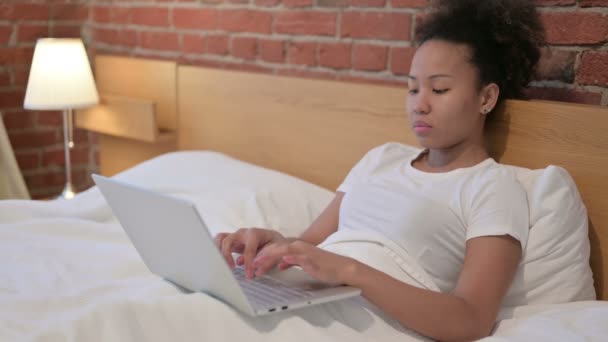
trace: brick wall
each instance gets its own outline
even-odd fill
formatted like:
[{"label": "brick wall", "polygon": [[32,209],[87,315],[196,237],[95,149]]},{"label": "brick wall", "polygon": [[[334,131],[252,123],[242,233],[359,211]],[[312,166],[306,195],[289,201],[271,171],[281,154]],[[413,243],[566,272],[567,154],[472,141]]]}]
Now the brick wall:
[{"label": "brick wall", "polygon": [[[427,0],[241,0],[117,1],[91,0],[91,20],[87,23],[91,46],[98,51],[138,56],[165,58],[188,64],[196,64],[222,68],[241,69],[284,75],[308,76],[332,79],[405,84],[404,76],[408,71],[413,52],[411,41],[417,17],[427,4]],[[608,105],[608,0],[536,0],[547,28],[548,48],[544,50],[540,73],[530,90],[531,97],[573,102]]]},{"label": "brick wall", "polygon": [[[1,0],[0,5],[0,112],[3,112],[3,119],[18,162],[32,197],[37,198],[52,196],[61,192],[65,183],[62,113],[53,111],[27,111],[23,109],[23,101],[36,39],[43,37],[80,37],[84,27],[84,23],[88,20],[90,7],[87,1],[11,1]],[[71,153],[73,182],[78,190],[90,186],[89,174],[95,169],[97,163],[93,147],[95,137],[87,131],[75,130],[74,134],[75,146]]]},{"label": "brick wall", "polygon": [[[66,1],[55,0],[52,5],[42,5],[43,1],[20,1],[21,5],[0,5],[0,47],[11,54],[10,61],[14,66],[0,67],[0,110],[10,107],[11,139],[15,141],[20,162],[29,178],[30,190],[49,185],[60,178],[61,165],[50,165],[44,160],[48,150],[60,150],[59,115],[49,115],[50,124],[45,122],[46,114],[22,112],[18,99],[22,94],[33,41],[19,41],[19,25],[32,25],[22,30],[30,32],[41,26],[47,27],[49,34],[58,36],[57,27],[68,28],[83,23],[81,33],[91,53],[108,53],[175,60],[181,63],[286,75],[365,82],[404,84],[413,52],[411,40],[418,15],[427,4],[426,0],[115,0]],[[531,97],[608,106],[608,0],[535,0],[547,29],[549,47],[544,50],[539,74],[529,90]],[[94,168],[94,153],[89,150],[73,163],[83,170]],[[35,138],[21,138],[31,143],[20,146],[20,136],[29,133]],[[27,16],[15,6],[33,7]],[[92,138],[81,132],[81,139],[90,142]],[[70,34],[77,34],[79,30],[75,28]],[[62,161],[58,154],[54,160]]]}]

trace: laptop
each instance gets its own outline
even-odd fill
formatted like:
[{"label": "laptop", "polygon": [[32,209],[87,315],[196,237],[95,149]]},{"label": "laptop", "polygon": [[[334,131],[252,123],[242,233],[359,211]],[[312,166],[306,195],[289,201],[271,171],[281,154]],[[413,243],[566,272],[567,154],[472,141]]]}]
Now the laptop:
[{"label": "laptop", "polygon": [[216,246],[213,238],[194,204],[186,200],[154,192],[98,175],[92,175],[93,179],[149,270],[165,279],[190,291],[206,293],[251,316],[264,315],[343,299],[360,295],[360,289],[348,286],[332,285],[320,282],[309,276],[297,266],[284,271],[274,270],[266,275],[252,279],[245,279],[243,266],[231,270],[220,251]]}]

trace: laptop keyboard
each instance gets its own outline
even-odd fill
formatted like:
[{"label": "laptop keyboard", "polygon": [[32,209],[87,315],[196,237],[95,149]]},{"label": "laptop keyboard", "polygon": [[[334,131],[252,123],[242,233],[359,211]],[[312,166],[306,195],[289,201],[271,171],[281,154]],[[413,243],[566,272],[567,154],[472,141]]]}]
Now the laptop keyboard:
[{"label": "laptop keyboard", "polygon": [[286,305],[292,302],[304,299],[312,296],[312,292],[297,288],[286,284],[277,279],[266,276],[256,277],[252,279],[246,279],[244,267],[236,267],[233,272],[235,277],[253,306],[257,308],[274,308],[280,305]]}]

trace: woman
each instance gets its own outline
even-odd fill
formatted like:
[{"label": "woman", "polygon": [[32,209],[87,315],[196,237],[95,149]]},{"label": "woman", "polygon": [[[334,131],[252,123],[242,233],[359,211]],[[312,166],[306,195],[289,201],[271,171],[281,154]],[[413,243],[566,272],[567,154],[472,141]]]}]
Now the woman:
[{"label": "woman", "polygon": [[[542,27],[532,1],[516,0],[444,0],[437,3],[416,30],[417,48],[408,77],[407,110],[412,128],[424,152],[414,154],[404,145],[390,143],[373,149],[353,168],[326,209],[299,238],[285,238],[275,231],[262,229],[242,229],[232,234],[220,233],[215,239],[230,266],[235,267],[231,252],[242,253],[235,263],[245,266],[247,277],[262,275],[276,265],[281,269],[297,264],[312,276],[322,281],[347,284],[360,288],[364,297],[407,327],[429,337],[440,340],[472,340],[491,334],[502,301],[510,286],[525,248],[529,226],[526,194],[511,171],[490,158],[483,142],[483,130],[486,119],[501,100],[520,96],[539,58],[539,49],[543,36]],[[435,292],[411,286],[356,260],[315,247],[333,234],[344,234],[350,231],[368,231],[396,242],[411,254],[436,282],[441,291]]]}]

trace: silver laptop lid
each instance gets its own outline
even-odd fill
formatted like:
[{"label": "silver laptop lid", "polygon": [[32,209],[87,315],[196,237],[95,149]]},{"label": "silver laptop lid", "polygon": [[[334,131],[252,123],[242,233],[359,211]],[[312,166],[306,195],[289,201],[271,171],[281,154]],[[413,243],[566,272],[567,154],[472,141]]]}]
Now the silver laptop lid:
[{"label": "silver laptop lid", "polygon": [[229,303],[239,309],[250,314],[254,313],[253,309],[216,246],[204,222],[193,204],[181,199],[143,189],[98,175],[92,175],[93,179],[150,271],[164,278],[193,291],[203,291]]}]

